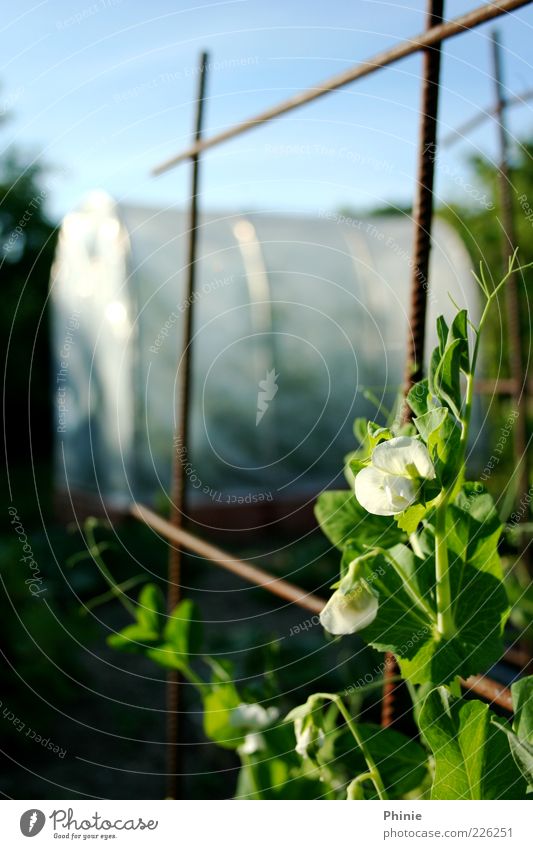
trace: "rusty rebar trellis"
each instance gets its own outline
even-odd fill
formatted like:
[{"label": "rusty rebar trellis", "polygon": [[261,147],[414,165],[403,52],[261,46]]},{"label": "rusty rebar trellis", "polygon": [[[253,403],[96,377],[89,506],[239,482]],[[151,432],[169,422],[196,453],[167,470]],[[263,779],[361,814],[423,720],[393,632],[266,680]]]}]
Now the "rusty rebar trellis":
[{"label": "rusty rebar trellis", "polygon": [[[178,463],[177,448],[187,448],[188,409],[192,318],[192,297],[196,254],[198,159],[200,153],[289,112],[417,52],[425,51],[424,95],[418,177],[419,195],[416,206],[415,274],[413,280],[413,307],[416,329],[410,344],[411,365],[407,382],[413,382],[423,360],[424,328],[420,319],[425,313],[427,282],[427,265],[430,243],[432,185],[435,154],[435,139],[440,45],[444,41],[490,20],[529,4],[533,0],[501,0],[483,5],[446,23],[438,23],[442,16],[442,0],[430,0],[430,15],[426,31],[387,50],[245,121],[206,139],[201,138],[202,112],[205,90],[205,53],[200,71],[195,140],[190,147],[160,164],[152,171],[155,175],[164,173],[189,158],[193,164],[193,180],[191,200],[191,227],[189,245],[188,294],[181,363],[182,371],[180,386],[181,407],[178,411],[176,445],[173,452],[174,470],[172,522],[168,522],[141,505],[132,505],[131,514],[164,535],[175,544],[169,563],[170,601],[177,601],[179,597],[181,548],[187,548],[298,605],[316,612],[322,600],[212,546],[180,527],[185,489],[184,463]],[[463,681],[464,686],[511,709],[510,692],[486,678],[479,676]],[[177,785],[176,753],[177,710],[169,711],[169,745],[170,783],[175,792]],[[171,682],[170,686],[177,698],[177,685]]]},{"label": "rusty rebar trellis", "polygon": [[468,31],[483,23],[530,4],[533,0],[497,0],[497,2],[486,3],[467,13],[424,32],[420,33],[388,50],[379,53],[370,59],[355,66],[316,85],[300,94],[283,101],[277,106],[267,109],[253,117],[215,135],[194,144],[157,165],[151,172],[155,176],[162,174],[194,156],[272,120],[373,73],[433,45]]},{"label": "rusty rebar trellis", "polygon": [[[198,216],[199,158],[197,153],[192,158],[192,166],[187,261],[187,274],[182,351],[177,376],[178,390],[177,394],[175,439],[172,456],[171,513],[171,525],[181,527],[185,505],[186,483],[186,463],[181,461],[183,451],[188,451],[189,439],[189,408],[192,362],[191,349],[196,268]],[[179,673],[171,671],[168,675],[167,706],[167,794],[171,799],[180,796],[181,787],[180,775],[181,757],[179,727],[180,687]],[[168,607],[170,613],[181,599],[182,552],[179,545],[171,545],[169,551],[168,578]],[[195,142],[199,141],[202,133],[207,71],[208,53],[202,52],[200,56],[194,135]]]}]

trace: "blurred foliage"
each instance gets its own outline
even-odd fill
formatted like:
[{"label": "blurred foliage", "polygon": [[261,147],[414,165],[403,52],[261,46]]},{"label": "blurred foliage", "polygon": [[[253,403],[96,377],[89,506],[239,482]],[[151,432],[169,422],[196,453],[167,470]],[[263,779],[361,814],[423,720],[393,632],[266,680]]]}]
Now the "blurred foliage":
[{"label": "blurred foliage", "polygon": [[[438,215],[450,223],[460,234],[471,256],[473,267],[477,269],[481,258],[485,263],[494,282],[499,279],[501,271],[516,245],[506,244],[502,229],[502,212],[499,183],[500,169],[488,158],[477,156],[469,160],[473,183],[484,192],[489,201],[489,205],[453,204],[439,208]],[[512,155],[509,171],[510,184],[513,203],[514,223],[520,263],[525,264],[533,261],[533,139],[517,144]],[[492,313],[484,342],[484,370],[487,377],[509,377],[507,356],[508,338],[505,298],[504,293],[500,299],[500,309]],[[533,269],[528,269],[518,281],[518,288],[521,307],[520,313],[523,344],[523,355],[526,363],[530,356],[531,322],[531,303],[533,280]],[[500,360],[502,348],[504,355],[501,365]]]},{"label": "blurred foliage", "polygon": [[[47,194],[43,186],[44,170],[41,165],[27,163],[20,153],[8,148],[0,157],[0,262],[2,282],[3,308],[0,314],[0,343],[3,363],[9,351],[4,390],[9,400],[9,414],[6,418],[7,441],[10,460],[16,460],[28,454],[28,440],[31,433],[32,452],[42,455],[50,449],[50,395],[48,327],[45,309],[48,291],[50,271],[55,245],[55,230],[45,214]],[[31,396],[28,430],[28,400]]]}]

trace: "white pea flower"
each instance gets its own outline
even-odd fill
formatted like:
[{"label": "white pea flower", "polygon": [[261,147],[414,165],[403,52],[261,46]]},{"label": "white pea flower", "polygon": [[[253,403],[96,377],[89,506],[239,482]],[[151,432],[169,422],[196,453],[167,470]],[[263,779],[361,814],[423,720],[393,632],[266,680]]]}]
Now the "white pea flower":
[{"label": "white pea flower", "polygon": [[378,608],[378,599],[365,579],[357,576],[359,569],[359,562],[356,558],[350,564],[347,573],[340,582],[338,588],[330,598],[320,614],[320,621],[325,630],[334,635],[344,635],[354,633],[368,626],[376,617]]},{"label": "white pea flower", "polygon": [[266,708],[259,704],[255,703],[242,703],[232,710],[229,723],[233,726],[253,733],[261,730],[269,725],[277,719],[279,715],[279,710],[275,707],[270,707]]},{"label": "white pea flower", "polygon": [[255,732],[246,734],[243,744],[238,749],[239,752],[244,755],[249,755],[254,754],[265,749],[266,745],[262,734]]},{"label": "white pea flower", "polygon": [[372,454],[370,465],[359,472],[355,479],[355,494],[358,501],[367,511],[373,514],[386,516],[400,513],[416,502],[421,479],[435,479],[435,470],[426,446],[418,439],[402,436],[378,444]]},{"label": "white pea flower", "polygon": [[295,752],[302,757],[307,757],[313,759],[317,751],[326,739],[323,730],[316,726],[311,716],[294,719],[294,729],[296,740]]}]

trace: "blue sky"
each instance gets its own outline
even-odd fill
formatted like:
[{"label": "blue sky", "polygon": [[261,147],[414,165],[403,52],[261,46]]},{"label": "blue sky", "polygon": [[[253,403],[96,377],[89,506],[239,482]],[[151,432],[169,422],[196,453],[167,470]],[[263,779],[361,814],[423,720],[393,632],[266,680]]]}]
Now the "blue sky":
[{"label": "blue sky", "polygon": [[[425,1],[337,0],[314,4],[300,0],[231,0],[227,2],[112,0],[46,0],[36,3],[24,2],[8,5],[3,14],[0,112],[10,111],[13,119],[2,128],[2,146],[13,143],[49,165],[49,209],[55,219],[77,203],[89,189],[104,188],[121,201],[165,206],[185,203],[188,184],[188,166],[156,179],[149,177],[150,167],[183,147],[190,139],[197,56],[203,47],[210,52],[206,133],[222,129],[423,29]],[[229,143],[205,156],[202,177],[202,203],[206,209],[264,209],[311,212],[348,205],[360,208],[409,199],[413,190],[418,114],[420,57],[415,56]],[[442,68],[441,136],[492,101],[489,36],[495,24],[489,24],[446,43]],[[504,47],[506,87],[513,95],[533,86],[531,55],[533,12],[532,4],[498,22]],[[495,127],[489,122],[439,157],[438,195],[446,199],[465,199],[465,158],[476,151],[494,155]],[[510,128],[517,139],[533,132],[533,102],[515,107],[510,117]],[[467,0],[447,0],[446,17],[457,16],[479,4]]]}]

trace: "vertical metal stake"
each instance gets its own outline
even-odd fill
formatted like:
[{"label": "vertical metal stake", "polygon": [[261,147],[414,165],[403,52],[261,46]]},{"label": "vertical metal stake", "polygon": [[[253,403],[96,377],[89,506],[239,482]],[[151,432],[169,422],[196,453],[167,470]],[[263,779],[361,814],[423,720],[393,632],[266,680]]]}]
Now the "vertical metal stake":
[{"label": "vertical metal stake", "polygon": [[[413,213],[414,229],[413,264],[411,282],[411,303],[409,321],[408,349],[405,378],[405,394],[422,376],[425,339],[426,307],[427,303],[429,259],[431,244],[431,232],[433,209],[433,188],[436,153],[437,122],[441,52],[440,43],[423,51],[423,74],[417,176]],[[444,0],[428,0],[426,23],[426,29],[442,24]]]},{"label": "vertical metal stake", "polygon": [[[515,424],[514,439],[515,466],[517,477],[517,503],[527,493],[529,486],[527,414],[527,376],[524,367],[519,295],[517,275],[513,274],[508,281],[506,288],[506,298],[510,367],[513,384],[513,403],[518,416]],[[498,31],[492,33],[492,58],[496,100],[495,105],[495,114],[497,121],[499,149],[499,187],[502,221],[502,257],[505,270],[509,256],[517,246],[513,209],[512,186],[509,167],[509,140],[505,112],[506,102],[503,83],[501,48]]]},{"label": "vertical metal stake", "polygon": [[[189,409],[192,365],[191,348],[193,321],[193,305],[195,286],[198,213],[199,158],[196,154],[192,159],[192,172],[189,220],[189,233],[182,349],[177,381],[178,385],[176,412],[176,432],[172,454],[171,509],[170,521],[176,528],[181,526],[184,512],[186,481],[184,454],[187,450],[189,442]],[[180,681],[177,673],[171,671],[168,676],[167,697],[167,798],[178,798],[182,796],[180,736],[179,731],[180,691]],[[182,551],[177,545],[170,545],[168,572],[168,608],[170,613],[181,600],[181,573]],[[200,59],[195,121],[194,141],[199,141],[202,133],[208,57],[207,52],[201,52]]]},{"label": "vertical metal stake", "polygon": [[[404,389],[404,395],[422,377],[424,353],[429,261],[433,210],[433,188],[436,153],[438,103],[441,51],[439,43],[423,51],[421,110],[417,174],[413,212],[414,226],[413,267],[411,281],[411,302],[409,320],[409,330]],[[390,680],[396,673],[396,662],[393,653],[386,653],[385,660],[381,723],[384,728],[392,725],[395,687]],[[444,0],[427,0],[426,29],[439,25],[443,20]],[[410,420],[410,410],[405,403],[403,413],[404,421]]]}]

